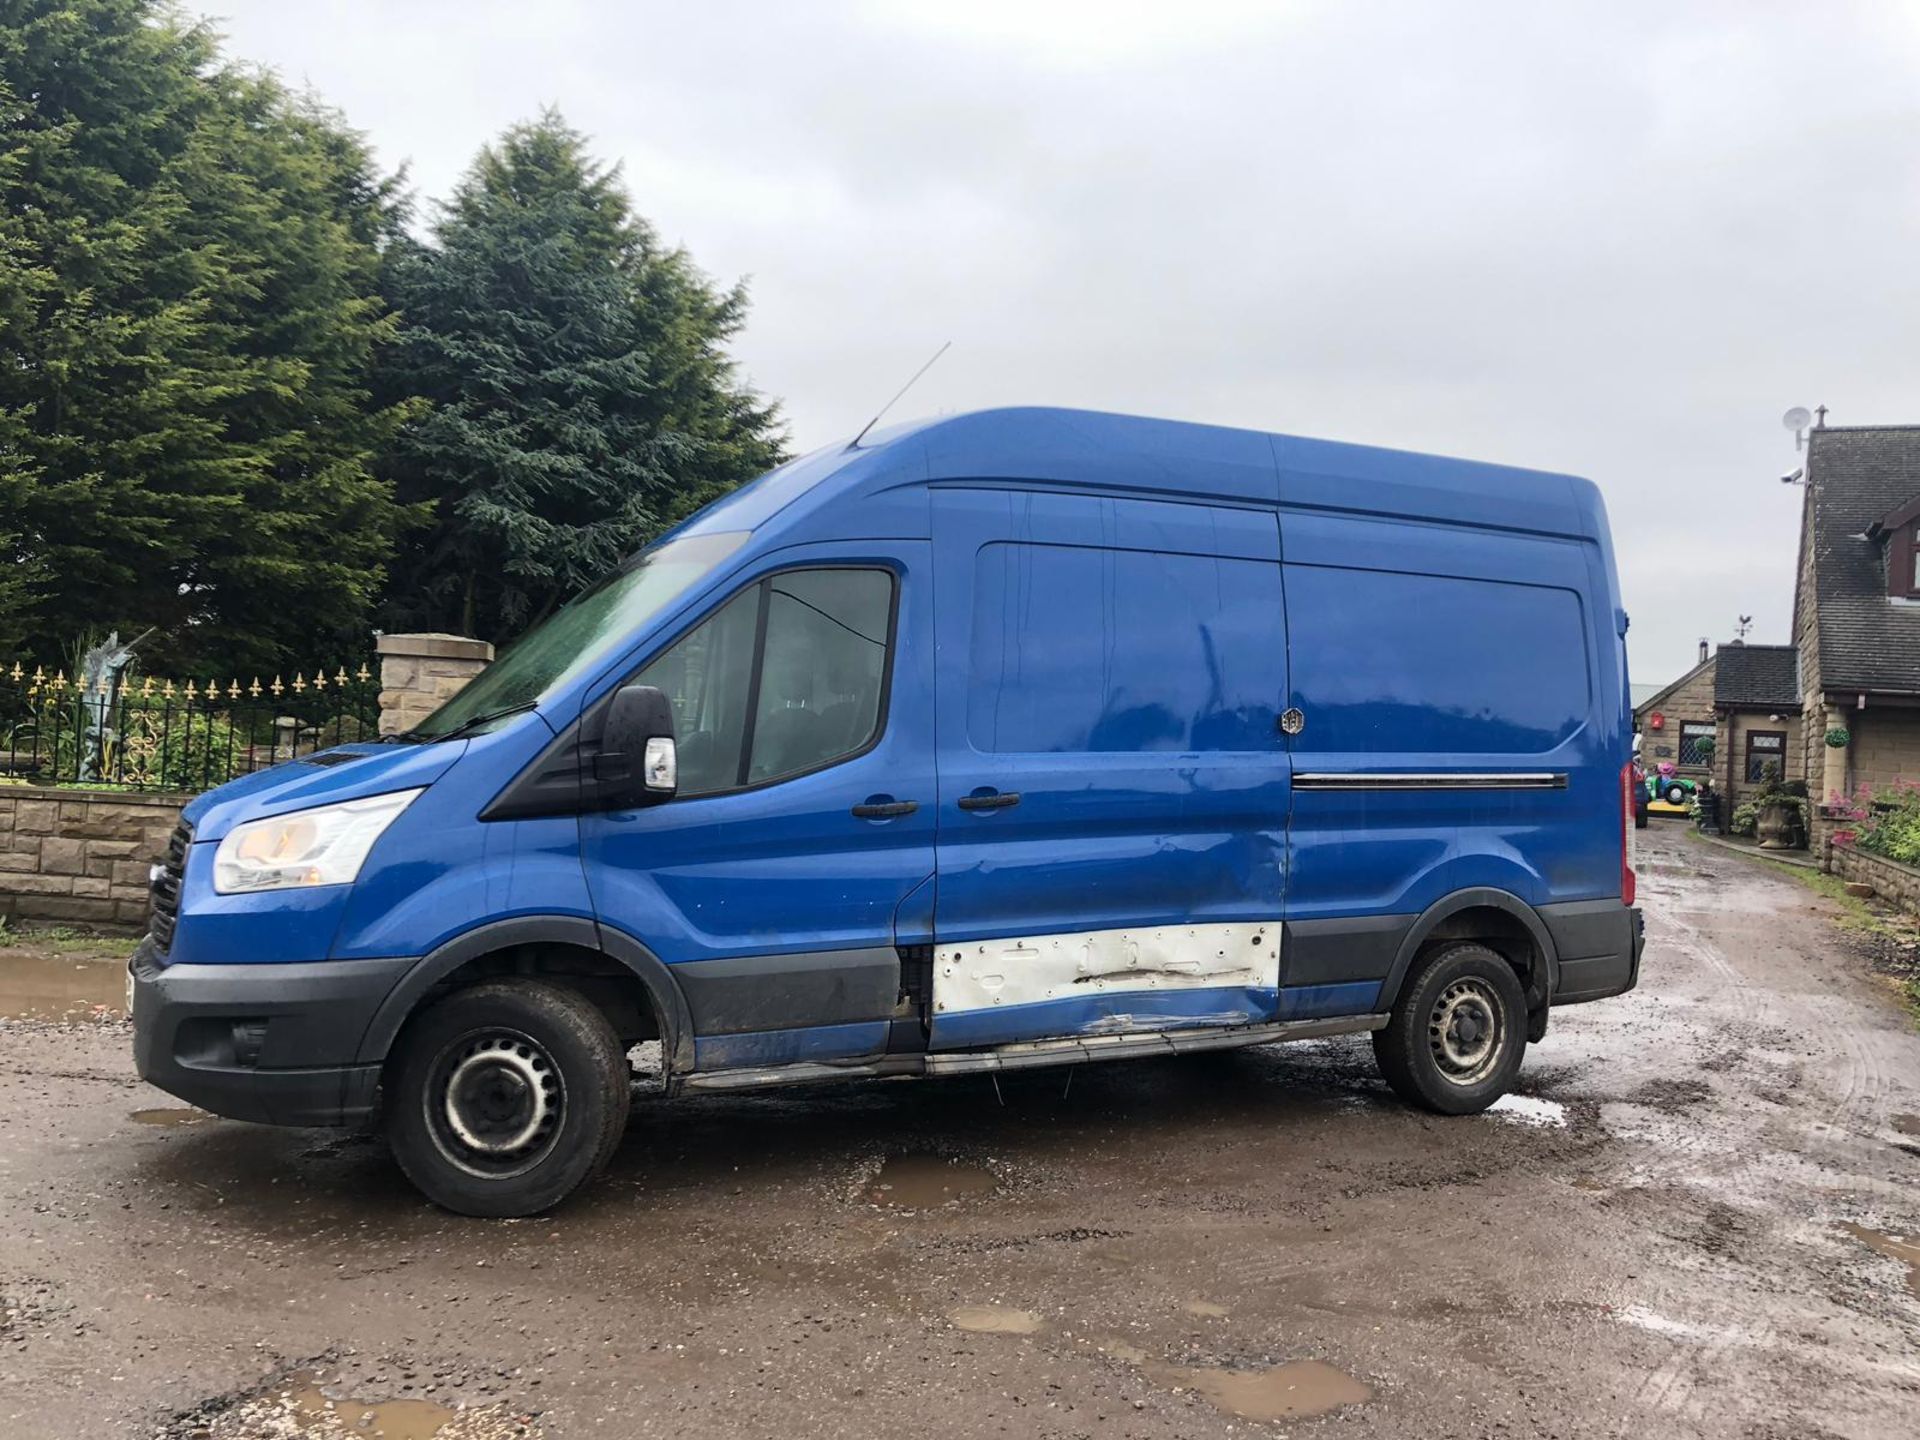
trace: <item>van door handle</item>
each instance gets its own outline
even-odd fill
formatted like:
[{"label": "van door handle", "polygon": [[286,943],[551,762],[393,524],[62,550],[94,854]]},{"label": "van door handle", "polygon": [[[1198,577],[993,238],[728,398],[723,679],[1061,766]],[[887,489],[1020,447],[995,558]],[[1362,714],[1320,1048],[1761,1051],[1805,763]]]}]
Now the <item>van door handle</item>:
[{"label": "van door handle", "polygon": [[915,813],[918,808],[917,802],[896,800],[882,796],[876,796],[866,802],[853,806],[851,812],[854,817],[873,820],[891,819]]},{"label": "van door handle", "polygon": [[1021,802],[1020,792],[1002,792],[986,790],[961,797],[957,803],[960,809],[970,811],[989,811],[1009,808]]}]

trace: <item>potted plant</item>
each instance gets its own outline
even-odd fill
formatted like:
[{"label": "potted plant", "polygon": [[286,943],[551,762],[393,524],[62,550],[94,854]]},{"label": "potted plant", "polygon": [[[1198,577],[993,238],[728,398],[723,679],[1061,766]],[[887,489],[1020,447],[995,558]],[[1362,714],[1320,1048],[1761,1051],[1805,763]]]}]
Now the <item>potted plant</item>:
[{"label": "potted plant", "polygon": [[1755,834],[1760,848],[1777,850],[1802,848],[1806,842],[1806,802],[1803,796],[1793,793],[1794,787],[1780,783],[1777,766],[1768,765],[1762,785],[1755,798]]},{"label": "potted plant", "polygon": [[1825,731],[1824,742],[1828,748],[1837,749],[1845,749],[1850,743],[1850,732],[1846,727],[1836,725]]}]

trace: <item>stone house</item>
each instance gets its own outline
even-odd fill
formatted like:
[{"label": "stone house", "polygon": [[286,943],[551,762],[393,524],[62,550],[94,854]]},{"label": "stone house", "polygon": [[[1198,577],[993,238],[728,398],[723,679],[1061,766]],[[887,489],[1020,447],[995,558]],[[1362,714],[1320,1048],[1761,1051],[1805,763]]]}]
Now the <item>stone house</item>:
[{"label": "stone house", "polygon": [[[1771,776],[1792,780],[1805,777],[1805,760],[1795,647],[1788,645],[1750,645],[1734,640],[1709,654],[1705,640],[1696,666],[1634,708],[1635,731],[1641,736],[1642,763],[1650,770],[1671,760],[1680,774],[1711,782],[1736,807]],[[1713,740],[1710,759],[1701,742]]]},{"label": "stone house", "polygon": [[[1818,426],[1809,431],[1794,613],[1802,691],[1801,756],[1816,800],[1832,801],[1866,785],[1881,790],[1899,780],[1920,779],[1920,426]],[[1833,828],[1829,817],[1815,815],[1815,844]],[[1830,733],[1846,742],[1834,747],[1825,743]]]}]

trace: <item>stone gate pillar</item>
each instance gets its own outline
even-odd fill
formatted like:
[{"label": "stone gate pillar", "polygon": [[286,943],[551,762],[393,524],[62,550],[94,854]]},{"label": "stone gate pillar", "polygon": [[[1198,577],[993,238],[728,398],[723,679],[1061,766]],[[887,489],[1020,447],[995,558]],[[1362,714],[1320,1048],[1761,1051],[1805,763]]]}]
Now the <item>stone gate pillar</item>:
[{"label": "stone gate pillar", "polygon": [[494,659],[494,648],[490,643],[467,637],[436,633],[382,634],[376,639],[376,652],[380,659],[379,728],[383,736],[411,729],[464,687]]}]

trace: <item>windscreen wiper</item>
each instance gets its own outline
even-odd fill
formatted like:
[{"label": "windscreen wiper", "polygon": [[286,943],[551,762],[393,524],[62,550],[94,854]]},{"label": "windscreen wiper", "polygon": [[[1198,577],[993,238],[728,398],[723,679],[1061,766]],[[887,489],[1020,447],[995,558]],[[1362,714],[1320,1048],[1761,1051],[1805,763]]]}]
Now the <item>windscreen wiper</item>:
[{"label": "windscreen wiper", "polygon": [[393,742],[422,743],[437,743],[461,737],[482,726],[513,715],[535,709],[538,701],[530,700],[482,712],[465,720],[451,730],[438,734],[423,734],[416,730],[400,732],[388,738]]}]

